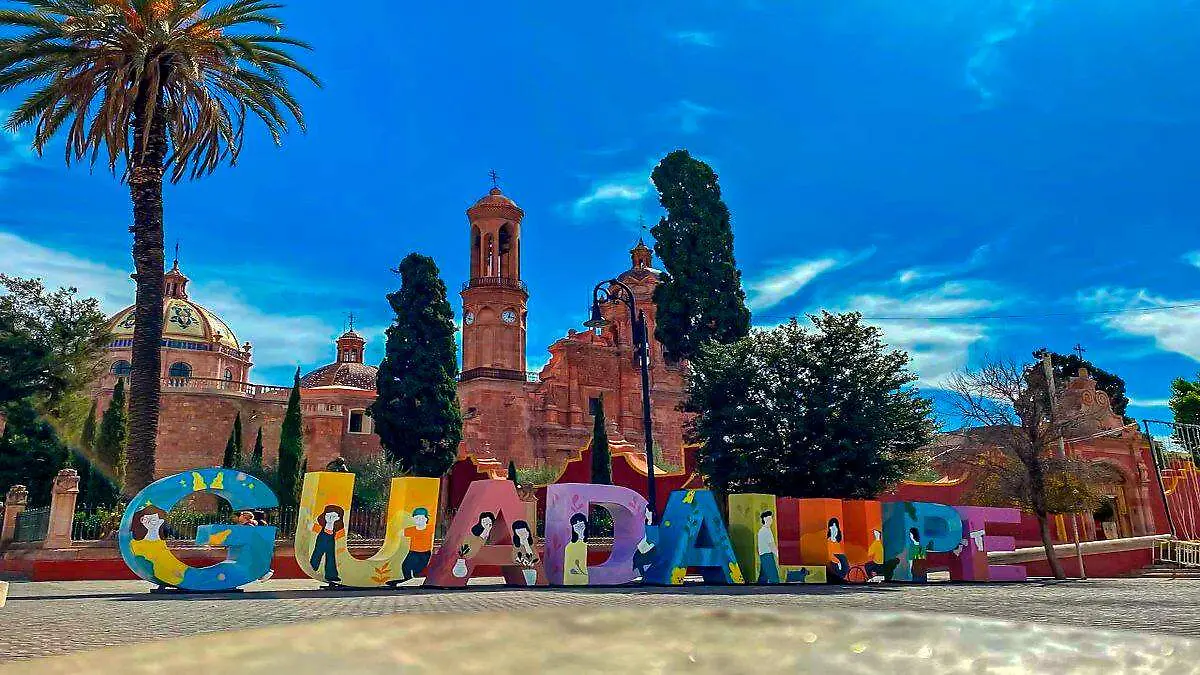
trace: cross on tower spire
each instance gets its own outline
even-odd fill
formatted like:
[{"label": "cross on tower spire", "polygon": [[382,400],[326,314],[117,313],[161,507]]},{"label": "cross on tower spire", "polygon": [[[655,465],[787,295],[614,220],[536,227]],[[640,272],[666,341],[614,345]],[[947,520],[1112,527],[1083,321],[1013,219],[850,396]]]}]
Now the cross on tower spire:
[{"label": "cross on tower spire", "polygon": [[493,188],[498,187],[498,174],[495,169],[491,169],[488,174],[491,179],[493,184]]},{"label": "cross on tower spire", "polygon": [[174,252],[173,269],[178,269],[179,265],[179,242],[180,241],[176,240],[174,248]]},{"label": "cross on tower spire", "polygon": [[1081,361],[1084,360],[1084,354],[1087,350],[1078,342],[1073,349],[1076,353]]},{"label": "cross on tower spire", "polygon": [[348,331],[354,331],[354,316],[353,312],[349,312],[347,320],[348,324]]}]

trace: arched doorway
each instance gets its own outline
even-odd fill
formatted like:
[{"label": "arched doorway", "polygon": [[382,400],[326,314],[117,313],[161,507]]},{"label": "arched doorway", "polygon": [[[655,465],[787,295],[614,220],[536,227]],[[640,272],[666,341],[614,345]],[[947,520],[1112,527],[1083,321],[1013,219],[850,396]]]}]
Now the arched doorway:
[{"label": "arched doorway", "polygon": [[1110,462],[1096,461],[1091,465],[1093,486],[1101,498],[1099,506],[1093,511],[1091,524],[1094,528],[1094,538],[1107,540],[1134,536],[1128,505],[1129,501],[1126,492],[1130,484],[1123,470]]}]

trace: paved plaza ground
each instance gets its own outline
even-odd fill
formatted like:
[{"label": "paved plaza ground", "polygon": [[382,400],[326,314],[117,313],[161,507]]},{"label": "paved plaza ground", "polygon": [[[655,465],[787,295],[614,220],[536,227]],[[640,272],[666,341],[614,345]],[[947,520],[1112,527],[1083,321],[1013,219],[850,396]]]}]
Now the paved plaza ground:
[{"label": "paved plaza ground", "polygon": [[818,610],[822,609],[903,611],[1046,623],[1080,627],[1153,632],[1161,636],[1200,637],[1200,581],[1177,579],[1100,580],[1009,584],[948,584],[914,585],[739,587],[688,586],[681,588],[543,589],[518,590],[480,585],[466,590],[320,591],[316,582],[281,580],[251,585],[245,593],[221,595],[169,595],[148,593],[150,586],[142,582],[13,582],[7,607],[0,610],[0,660],[36,657],[234,629],[258,628],[327,618],[429,613],[473,613],[554,608],[597,610],[641,608],[661,608]]}]

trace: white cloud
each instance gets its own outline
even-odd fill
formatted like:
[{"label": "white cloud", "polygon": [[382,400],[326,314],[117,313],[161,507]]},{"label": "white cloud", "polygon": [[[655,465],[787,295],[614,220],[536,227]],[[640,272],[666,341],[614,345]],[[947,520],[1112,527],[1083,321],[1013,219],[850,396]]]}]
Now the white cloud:
[{"label": "white cloud", "polygon": [[1188,263],[1200,269],[1200,251],[1193,251],[1184,255],[1184,260]]},{"label": "white cloud", "polygon": [[[241,340],[254,342],[254,362],[262,368],[327,360],[332,357],[332,342],[337,330],[316,316],[272,313],[246,302],[238,289],[221,282],[205,282],[194,281],[188,288],[191,299],[210,309],[227,322]],[[48,287],[73,286],[83,295],[97,298],[105,312],[112,314],[133,303],[135,289],[127,271],[85,259],[64,251],[48,248],[7,232],[0,232],[0,269],[10,275],[42,278]]]},{"label": "white cloud", "polygon": [[749,309],[757,311],[769,309],[792,297],[820,275],[847,265],[863,257],[840,253],[836,253],[815,259],[796,261],[773,270],[755,280],[746,282]]},{"label": "white cloud", "polygon": [[1166,407],[1170,400],[1165,398],[1155,399],[1129,398],[1129,405],[1140,407]]},{"label": "white cloud", "polygon": [[715,47],[717,44],[716,36],[713,32],[694,30],[682,30],[674,32],[670,35],[673,40],[681,44],[693,46],[706,47]]},{"label": "white cloud", "polygon": [[989,243],[976,247],[965,262],[934,267],[915,267],[903,270],[894,278],[900,285],[908,285],[918,281],[930,281],[963,275],[978,268],[987,260],[992,248]]},{"label": "white cloud", "polygon": [[652,193],[653,186],[649,178],[650,170],[638,172],[628,172],[610,175],[593,181],[586,193],[569,204],[568,209],[571,216],[578,221],[592,220],[598,217],[616,217],[631,225],[636,223]]},{"label": "white cloud", "polygon": [[[843,308],[860,312],[866,316],[868,322],[881,328],[888,343],[908,351],[913,360],[913,366],[923,385],[938,386],[944,383],[947,377],[967,364],[971,348],[988,339],[988,328],[983,322],[970,320],[970,314],[1000,306],[999,293],[987,284],[963,282],[947,282],[937,287],[901,295],[863,294],[849,296],[842,304]],[[907,319],[903,317],[938,317],[938,319]]]},{"label": "white cloud", "polygon": [[1192,306],[1154,311],[1125,311],[1097,316],[1092,320],[1110,332],[1151,339],[1159,349],[1181,354],[1200,362],[1200,299],[1171,299],[1154,295],[1143,289],[1101,287],[1080,294],[1079,301],[1086,309],[1099,311],[1116,310],[1142,310],[1187,304]]},{"label": "white cloud", "polygon": [[337,329],[315,316],[278,314],[267,312],[245,301],[240,291],[221,282],[193,284],[189,286],[189,298],[211,310],[227,322],[242,341],[250,340],[254,346],[253,356],[256,364],[264,368],[301,363],[326,362],[333,358],[333,340],[339,333]]},{"label": "white cloud", "polygon": [[97,298],[103,310],[108,313],[113,313],[131,304],[134,293],[134,285],[128,273],[115,268],[78,257],[64,251],[47,248],[7,232],[0,232],[0,271],[13,276],[42,278],[49,288],[76,287],[83,295]]},{"label": "white cloud", "polygon": [[680,132],[687,134],[693,134],[699,131],[704,120],[709,117],[721,114],[717,109],[684,99],[677,102],[670,107],[665,116],[677,121]]},{"label": "white cloud", "polygon": [[1004,68],[1003,57],[1003,48],[1009,42],[1023,35],[1032,28],[1038,9],[1038,0],[1017,0],[1007,5],[1012,15],[988,27],[983,33],[975,50],[966,63],[964,75],[968,86],[975,90],[980,99],[981,108],[990,108],[1000,95],[996,81],[1000,76]]}]

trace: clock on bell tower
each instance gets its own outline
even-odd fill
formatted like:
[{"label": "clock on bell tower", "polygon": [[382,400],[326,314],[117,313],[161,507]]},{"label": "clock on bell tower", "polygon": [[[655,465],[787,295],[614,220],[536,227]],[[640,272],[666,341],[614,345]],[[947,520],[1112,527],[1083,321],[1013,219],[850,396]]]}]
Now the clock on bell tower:
[{"label": "clock on bell tower", "polygon": [[463,301],[463,380],[485,377],[525,380],[527,311],[528,290],[520,275],[521,251],[520,240],[523,211],[496,186],[490,192],[467,210],[470,229],[470,272],[461,294]]}]

